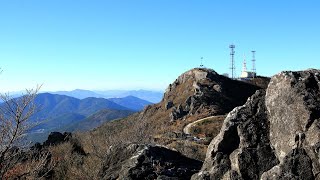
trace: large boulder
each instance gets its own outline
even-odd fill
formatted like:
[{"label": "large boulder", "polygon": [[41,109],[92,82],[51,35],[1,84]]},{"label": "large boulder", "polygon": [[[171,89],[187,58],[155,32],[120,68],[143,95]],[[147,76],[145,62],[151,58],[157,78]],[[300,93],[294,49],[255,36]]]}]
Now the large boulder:
[{"label": "large boulder", "polygon": [[180,153],[161,146],[146,145],[140,144],[131,144],[126,146],[124,145],[113,147],[111,147],[108,153],[102,169],[100,173],[102,179],[124,179],[128,180],[143,179],[190,179],[191,175],[196,172],[201,168],[202,162],[196,160],[190,159],[180,154]]},{"label": "large boulder", "polygon": [[[273,77],[267,90],[266,101],[266,105],[271,118],[269,118],[270,124],[270,139],[275,149],[278,158],[282,162],[284,158],[292,149],[292,148],[296,143],[295,138],[299,133],[303,133],[305,137],[303,145],[310,157],[315,157],[314,151],[314,147],[320,140],[320,72],[317,70],[308,70],[303,72],[283,72]],[[318,163],[317,166],[320,168]]]},{"label": "large boulder", "polygon": [[[283,177],[282,171],[284,167],[288,166],[288,158],[293,156],[293,159],[298,162],[289,166],[293,171],[286,174],[291,177],[307,179],[311,179],[315,178],[320,179],[320,151],[319,153],[320,143],[320,70],[311,69],[306,71],[294,72],[282,72],[272,78],[267,90],[266,103],[269,115],[270,127],[270,140],[274,148],[276,155],[281,163],[280,166],[280,172],[273,174],[273,177]],[[306,173],[301,176],[299,175],[298,170],[304,169],[304,172],[310,171],[311,167],[312,172],[310,176],[308,172],[309,178],[304,177]],[[292,155],[292,149],[303,151],[303,154],[299,155]],[[307,164],[301,168],[301,163]],[[299,160],[304,162],[297,161]]]},{"label": "large boulder", "polygon": [[207,152],[206,159],[200,172],[194,175],[191,179],[301,179],[320,179],[320,80],[320,70],[308,70],[296,72],[283,72],[273,76],[265,94],[263,90],[258,91],[247,101],[245,105],[238,107],[229,113],[218,136],[214,138],[209,147]]},{"label": "large boulder", "polygon": [[220,132],[209,145],[206,157],[206,159],[201,171],[193,176],[193,179],[230,179],[234,178],[247,179],[257,179],[266,171],[279,163],[271,147],[269,139],[269,128],[266,108],[264,102],[265,90],[260,90],[255,93],[247,102],[245,105],[236,108],[231,112],[230,112],[225,120]]}]

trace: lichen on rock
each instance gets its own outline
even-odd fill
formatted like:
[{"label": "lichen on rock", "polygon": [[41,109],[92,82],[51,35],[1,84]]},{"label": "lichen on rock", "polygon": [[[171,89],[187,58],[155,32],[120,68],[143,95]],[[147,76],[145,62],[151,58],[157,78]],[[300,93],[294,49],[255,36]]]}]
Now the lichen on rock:
[{"label": "lichen on rock", "polygon": [[309,69],[310,70],[294,72],[288,71],[282,72],[272,77],[266,92],[262,90],[258,91],[247,101],[245,105],[238,107],[229,113],[218,136],[214,138],[209,146],[205,161],[200,172],[193,175],[192,179],[290,179],[320,179],[320,83],[319,70]]}]

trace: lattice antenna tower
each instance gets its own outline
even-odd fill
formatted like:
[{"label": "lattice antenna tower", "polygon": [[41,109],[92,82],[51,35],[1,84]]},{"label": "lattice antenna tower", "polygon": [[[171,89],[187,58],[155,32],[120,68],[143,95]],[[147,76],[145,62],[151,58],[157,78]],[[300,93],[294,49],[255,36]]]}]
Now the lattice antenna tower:
[{"label": "lattice antenna tower", "polygon": [[229,47],[231,51],[230,54],[231,59],[230,66],[231,74],[231,78],[234,79],[235,77],[235,62],[234,57],[235,53],[234,48],[235,50],[235,45],[233,44],[232,43]]},{"label": "lattice antenna tower", "polygon": [[256,51],[251,51],[252,53],[252,71],[254,75],[255,78],[256,75],[256,70],[255,61],[256,63],[255,55]]}]

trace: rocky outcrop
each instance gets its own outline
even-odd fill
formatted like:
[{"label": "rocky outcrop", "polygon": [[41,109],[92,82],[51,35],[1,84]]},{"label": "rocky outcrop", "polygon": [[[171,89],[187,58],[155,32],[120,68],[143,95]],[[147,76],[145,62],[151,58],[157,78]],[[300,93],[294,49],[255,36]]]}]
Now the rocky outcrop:
[{"label": "rocky outcrop", "polygon": [[196,160],[190,159],[182,155],[178,152],[159,146],[146,145],[140,144],[131,144],[127,146],[123,146],[111,147],[108,153],[102,169],[100,174],[103,179],[124,179],[128,180],[143,179],[190,179],[191,175],[196,172],[201,168],[202,162]]},{"label": "rocky outcrop", "polygon": [[245,105],[236,108],[231,112],[230,112],[225,120],[219,135],[210,143],[206,157],[206,159],[201,171],[197,174],[193,176],[193,179],[230,179],[234,178],[251,179],[257,179],[266,171],[279,163],[270,145],[268,124],[266,108],[264,102],[264,98],[265,92],[262,90],[257,92],[249,99]]},{"label": "rocky outcrop", "polygon": [[[272,176],[277,177],[283,177],[283,172],[288,171],[288,160],[291,158],[295,163],[289,166],[292,172],[286,172],[286,176],[294,177],[293,179],[304,177],[304,179],[320,179],[320,155],[319,151],[320,137],[320,71],[318,70],[311,69],[300,72],[283,72],[273,77],[267,90],[266,103],[269,115],[270,127],[270,140],[274,148],[276,155],[281,163],[279,166],[279,171]],[[305,172],[300,174],[299,171]],[[313,172],[310,174],[310,169]]]},{"label": "rocky outcrop", "polygon": [[[267,90],[266,103],[270,116],[269,120],[271,125],[270,130],[270,139],[275,149],[278,158],[282,162],[284,158],[292,149],[292,147],[297,146],[297,143],[295,137],[299,135],[299,133],[303,133],[305,137],[301,145],[305,150],[306,148],[308,154],[315,156],[312,152],[314,151],[314,147],[320,140],[320,75],[320,71],[314,70],[310,70],[302,72],[283,72],[275,76],[271,81]],[[317,168],[320,168],[319,164]]]},{"label": "rocky outcrop", "polygon": [[68,141],[72,136],[72,134],[67,132],[62,133],[58,132],[51,132],[48,137],[48,139],[42,144],[45,146],[55,145]]},{"label": "rocky outcrop", "polygon": [[173,108],[171,113],[170,114],[170,120],[172,121],[176,121],[174,120],[180,119],[186,115],[188,114],[188,110],[187,112],[180,104],[177,108],[175,107]]},{"label": "rocky outcrop", "polygon": [[74,153],[85,156],[86,154],[83,148],[77,139],[73,137],[72,133],[68,132],[61,133],[59,132],[51,132],[48,137],[46,141],[41,144],[42,143],[35,143],[31,148],[35,153],[41,151],[41,150],[46,152],[49,147],[58,145],[67,142],[71,144],[72,146],[71,152]]},{"label": "rocky outcrop", "polygon": [[275,166],[270,170],[264,173],[261,178],[262,180],[277,179],[282,179],[299,180],[297,179],[311,180],[315,179],[315,176],[312,171],[312,161],[304,149],[300,148],[296,148],[292,150],[284,157],[283,162],[279,165]]},{"label": "rocky outcrop", "polygon": [[172,121],[185,119],[189,116],[199,115],[204,114],[204,116],[220,115],[228,113],[235,107],[244,104],[247,98],[251,96],[259,87],[246,82],[236,81],[220,75],[211,69],[200,68],[196,68],[182,74],[168,87],[164,95],[163,102],[168,102],[164,105],[166,110],[171,110],[170,119]]},{"label": "rocky outcrop", "polygon": [[214,138],[209,147],[207,152],[206,159],[200,172],[194,175],[191,179],[301,179],[320,179],[320,86],[320,70],[307,70],[298,72],[283,72],[273,77],[265,93],[263,90],[258,91],[247,101],[245,105],[238,107],[229,113],[218,136]]}]

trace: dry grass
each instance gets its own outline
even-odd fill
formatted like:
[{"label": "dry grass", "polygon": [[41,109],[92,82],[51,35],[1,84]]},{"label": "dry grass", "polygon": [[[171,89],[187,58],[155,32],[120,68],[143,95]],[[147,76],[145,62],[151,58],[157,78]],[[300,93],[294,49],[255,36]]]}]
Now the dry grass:
[{"label": "dry grass", "polygon": [[175,149],[186,156],[190,158],[196,159],[202,161],[204,161],[205,157],[206,157],[207,145],[197,143],[193,141],[183,140],[177,140],[179,141],[174,141],[169,144],[166,145],[167,147]]},{"label": "dry grass", "polygon": [[194,126],[190,128],[190,131],[193,136],[200,137],[204,135],[206,136],[204,137],[211,137],[211,138],[215,137],[219,133],[222,126],[224,120],[226,116],[216,116],[209,119],[207,119],[198,123]]}]

